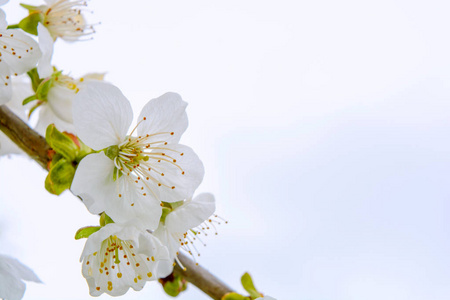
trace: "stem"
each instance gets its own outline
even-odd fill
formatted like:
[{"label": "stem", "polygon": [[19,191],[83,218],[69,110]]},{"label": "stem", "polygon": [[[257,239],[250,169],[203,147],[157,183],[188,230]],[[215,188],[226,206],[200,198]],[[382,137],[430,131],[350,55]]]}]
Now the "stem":
[{"label": "stem", "polygon": [[207,270],[199,265],[196,265],[196,263],[186,255],[181,253],[177,256],[181,262],[186,269],[184,272],[177,264],[174,269],[174,273],[178,274],[182,276],[188,280],[188,281],[196,286],[213,299],[217,300],[221,300],[224,295],[228,293],[233,292],[233,290]]},{"label": "stem", "polygon": [[8,25],[7,29],[16,29],[20,28],[19,24],[10,24],[12,25]]},{"label": "stem", "polygon": [[[19,118],[8,108],[4,104],[0,108],[0,130],[2,131],[27,154],[47,170],[47,165],[51,160],[48,155],[51,149],[44,138],[32,129],[24,122]],[[177,256],[188,270],[184,271],[176,265],[174,272],[182,275],[185,279],[193,284],[213,299],[217,300],[221,300],[224,295],[234,291],[204,268],[196,265],[194,261],[181,253]]]},{"label": "stem", "polygon": [[45,139],[32,129],[12,112],[9,108],[4,105],[0,106],[0,130],[2,131],[19,147],[33,159],[40,164],[43,168],[47,170],[47,166],[50,160],[48,154],[51,149],[45,140]]}]

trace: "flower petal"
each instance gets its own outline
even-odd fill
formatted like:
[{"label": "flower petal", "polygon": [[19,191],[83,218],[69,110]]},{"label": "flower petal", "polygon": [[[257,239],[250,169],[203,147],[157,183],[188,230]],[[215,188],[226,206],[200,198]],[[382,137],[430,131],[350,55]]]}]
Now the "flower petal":
[{"label": "flower petal", "polygon": [[7,30],[0,30],[0,47],[1,59],[7,63],[12,73],[17,74],[21,74],[35,67],[38,61],[41,56],[41,52],[37,43],[30,37],[19,30],[13,29]]},{"label": "flower petal", "polygon": [[[163,137],[159,136],[155,138],[162,138],[169,143],[177,143],[188,126],[188,120],[186,112],[187,103],[182,100],[180,95],[173,93],[167,93],[159,97],[151,100],[143,108],[139,117],[138,122],[146,118],[137,128],[138,134],[142,136],[148,134],[162,133],[164,132],[169,133]],[[173,135],[169,135],[173,132]]]},{"label": "flower petal", "polygon": [[54,41],[46,27],[40,23],[39,23],[37,28],[38,32],[39,41],[39,45],[42,55],[38,63],[37,70],[40,78],[45,78],[51,76],[53,72],[53,69],[51,65],[51,61],[53,53],[53,45]]},{"label": "flower petal", "polygon": [[104,82],[95,82],[94,81],[85,84],[82,90],[78,92],[73,101],[73,119],[77,134],[84,143],[94,149],[99,150],[114,145],[118,145],[124,140],[133,117],[132,109],[130,103],[117,87]]},{"label": "flower petal", "polygon": [[8,65],[0,57],[0,105],[7,103],[11,98],[12,94],[11,80],[10,75],[10,70]]},{"label": "flower petal", "polygon": [[213,195],[209,193],[200,194],[192,200],[189,200],[184,204],[177,208],[166,216],[165,222],[167,227],[170,232],[176,232],[183,233],[202,224],[206,220],[214,213],[215,209],[215,200]]},{"label": "flower petal", "polygon": [[156,155],[149,154],[149,161],[146,163],[151,164],[153,170],[151,174],[155,180],[148,181],[148,185],[154,194],[158,195],[160,201],[169,202],[175,202],[191,198],[194,192],[200,184],[203,179],[204,173],[204,168],[202,163],[199,158],[192,149],[186,146],[178,144],[169,144],[164,146],[165,150],[163,151],[164,155]]},{"label": "flower petal", "polygon": [[71,187],[72,192],[82,198],[83,202],[92,214],[99,214],[105,210],[106,202],[108,202],[110,196],[114,191],[115,187],[112,176],[114,168],[114,163],[102,153],[95,153],[88,155],[82,159],[77,168]]},{"label": "flower petal", "polygon": [[55,124],[56,128],[61,131],[66,131],[71,133],[76,134],[75,127],[73,124],[66,122],[59,118],[48,104],[42,104],[39,108],[39,116],[38,121],[34,129],[39,133],[44,136],[47,128],[49,124]]},{"label": "flower petal", "polygon": [[[8,25],[7,26],[6,16],[5,12],[1,9],[0,10],[0,30],[4,30],[6,29]],[[0,0],[0,6],[1,6],[7,2],[9,0]]]}]

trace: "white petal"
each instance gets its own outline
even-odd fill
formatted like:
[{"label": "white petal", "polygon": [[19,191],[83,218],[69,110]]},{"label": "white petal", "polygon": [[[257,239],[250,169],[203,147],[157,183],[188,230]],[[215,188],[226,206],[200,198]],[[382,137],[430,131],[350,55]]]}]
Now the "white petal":
[{"label": "white petal", "polygon": [[7,65],[5,61],[0,59],[0,105],[7,103],[11,98],[12,94],[12,90],[9,65]]},{"label": "white petal", "polygon": [[[137,127],[138,135],[143,135],[167,132],[167,135],[157,136],[158,139],[163,138],[163,140],[169,143],[177,143],[188,126],[188,121],[186,111],[187,103],[182,100],[180,95],[173,93],[167,93],[159,97],[151,100],[144,106],[138,119],[139,122],[145,118],[147,119]],[[174,135],[170,135],[173,131]]]},{"label": "white petal", "polygon": [[38,61],[41,56],[41,52],[37,43],[30,37],[19,30],[13,29],[7,30],[0,30],[0,47],[1,59],[5,61],[8,65],[10,67],[11,73],[17,74],[21,74],[35,67]]},{"label": "white petal", "polygon": [[49,105],[44,103],[40,106],[39,111],[39,116],[38,121],[34,129],[39,133],[44,136],[47,128],[51,124],[55,124],[56,128],[60,131],[65,131],[76,134],[75,128],[73,124],[64,121],[57,117],[55,113]]},{"label": "white petal", "polygon": [[[171,262],[172,264],[174,259],[176,255],[176,254],[181,246],[179,239],[184,240],[183,236],[181,235],[171,233],[164,224],[161,224],[153,234],[156,237],[161,241],[161,243],[167,247],[169,255],[170,255]],[[161,267],[161,273],[164,273],[166,268],[165,269],[163,264]]]},{"label": "white petal", "polygon": [[184,204],[173,211],[166,216],[165,222],[167,227],[170,232],[178,232],[183,233],[193,228],[198,226],[210,217],[214,213],[215,209],[215,200],[213,195],[209,193],[202,193],[196,197],[192,200],[188,201]]},{"label": "white petal", "polygon": [[38,32],[39,41],[39,45],[42,55],[39,60],[37,70],[40,78],[44,78],[49,77],[53,73],[53,69],[51,65],[51,61],[53,53],[53,39],[50,34],[46,27],[40,23],[39,23],[37,28]]},{"label": "white petal", "polygon": [[68,87],[62,84],[56,83],[50,89],[47,96],[48,103],[47,104],[53,111],[57,117],[67,123],[73,123],[72,108],[72,103],[74,98],[76,94],[76,90],[68,88]]},{"label": "white petal", "polygon": [[0,156],[14,154],[19,154],[24,152],[13,142],[2,132],[0,132]]},{"label": "white petal", "polygon": [[[1,8],[0,11],[0,30],[5,30],[7,27],[6,15],[4,11]],[[0,6],[6,3],[9,0],[0,0]]]},{"label": "white petal", "polygon": [[102,153],[98,153],[90,154],[83,158],[77,168],[71,187],[72,192],[76,195],[80,196],[83,200],[83,202],[91,213],[98,214],[104,211],[110,196],[114,191],[114,184],[113,177],[114,163]]},{"label": "white petal", "polygon": [[[158,194],[159,200],[166,202],[175,202],[191,198],[194,192],[200,184],[203,179],[204,173],[204,168],[202,163],[199,158],[192,149],[186,146],[178,144],[168,144],[163,147],[171,150],[164,150],[164,156],[156,155],[155,156],[149,155],[150,159],[148,161],[156,171],[151,173],[157,182],[150,180],[149,185],[153,191]],[[168,162],[162,159],[176,160],[175,163]],[[161,183],[161,187],[156,183]]]},{"label": "white petal", "polygon": [[117,145],[122,142],[132,121],[133,115],[130,103],[116,86],[106,83],[93,81],[86,84],[83,89],[75,97],[73,103],[73,119],[77,134],[84,143],[94,149],[99,150],[113,145]]},{"label": "white petal", "polygon": [[122,175],[116,182],[117,186],[116,187],[117,192],[110,195],[110,202],[105,207],[105,211],[115,222],[124,223],[131,223],[138,227],[153,230],[157,228],[162,213],[162,209],[158,200],[152,197],[144,196],[143,195],[141,190],[137,188],[132,179],[126,175]]},{"label": "white petal", "polygon": [[22,279],[27,281],[31,281],[39,283],[41,283],[41,281],[31,269],[23,264],[15,258],[4,255],[0,255],[0,266],[3,270],[8,269],[10,270],[11,275]]},{"label": "white petal", "polygon": [[101,244],[104,240],[110,236],[115,234],[124,228],[123,227],[123,226],[114,223],[110,223],[103,227],[98,231],[90,235],[86,242],[80,258],[80,262],[85,257],[94,253],[98,251]]}]

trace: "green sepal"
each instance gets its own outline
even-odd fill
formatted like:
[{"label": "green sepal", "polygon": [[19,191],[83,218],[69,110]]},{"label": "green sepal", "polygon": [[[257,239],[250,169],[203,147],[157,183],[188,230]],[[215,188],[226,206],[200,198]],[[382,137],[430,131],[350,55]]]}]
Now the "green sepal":
[{"label": "green sepal", "polygon": [[31,13],[31,11],[35,11],[40,9],[40,7],[36,6],[34,6],[26,4],[20,3],[20,7],[21,6],[26,9],[30,11]]},{"label": "green sepal", "polygon": [[163,286],[164,291],[170,296],[175,297],[179,295],[182,291],[186,290],[187,286],[187,281],[182,276],[178,275],[170,275],[167,277],[162,279],[158,279]]},{"label": "green sepal", "polygon": [[99,220],[101,227],[103,227],[107,225],[107,224],[114,223],[114,221],[104,212],[103,212],[100,217],[100,220]]},{"label": "green sepal", "polygon": [[162,210],[162,214],[160,220],[160,222],[164,224],[165,220],[165,219],[167,216],[167,215],[173,210],[167,207],[163,207]]},{"label": "green sepal", "polygon": [[37,100],[37,98],[35,94],[33,95],[32,95],[28,97],[23,100],[22,105],[25,105],[35,100]]},{"label": "green sepal", "polygon": [[41,82],[37,88],[36,92],[36,96],[39,100],[46,101],[48,93],[53,84],[53,79],[51,78],[49,78],[42,81]]},{"label": "green sepal", "polygon": [[80,147],[79,152],[75,160],[76,163],[78,163],[87,155],[93,152],[95,152],[94,150],[87,146],[80,140],[77,137]]},{"label": "green sepal", "polygon": [[56,128],[54,124],[50,124],[47,128],[45,138],[49,145],[58,153],[64,156],[70,162],[74,161],[77,156],[79,151],[79,147],[71,137],[66,134],[62,133]]},{"label": "green sepal", "polygon": [[253,283],[253,281],[249,273],[245,273],[241,278],[241,282],[243,287],[250,295],[253,299],[255,299],[261,297],[261,295],[256,289]]},{"label": "green sepal", "polygon": [[44,21],[44,16],[40,11],[36,11],[34,12],[30,12],[29,16],[28,16],[20,21],[18,25],[22,30],[30,34],[35,35],[37,36],[38,34],[37,28],[39,23],[43,23]]},{"label": "green sepal", "polygon": [[106,156],[112,160],[114,160],[119,154],[119,149],[118,145],[114,145],[104,149],[104,152]]},{"label": "green sepal", "polygon": [[34,68],[27,72],[27,74],[31,80],[33,91],[36,92],[39,86],[42,81],[39,76],[37,69],[38,68]]},{"label": "green sepal", "polygon": [[75,169],[71,161],[67,161],[66,159],[62,158],[57,163],[52,165],[47,176],[45,180],[45,186],[46,190],[55,195],[59,195],[65,190],[70,188],[75,173]]},{"label": "green sepal", "polygon": [[232,292],[224,295],[221,299],[222,300],[251,300],[251,298],[249,297],[244,296],[240,294],[233,292]]},{"label": "green sepal", "polygon": [[19,25],[20,24],[11,24],[7,26],[7,29],[16,29],[20,28]]},{"label": "green sepal", "polygon": [[38,101],[30,110],[28,114],[28,119],[30,118],[32,114],[39,106],[43,104],[43,102],[42,101]]},{"label": "green sepal", "polygon": [[171,208],[174,209],[175,209],[181,206],[186,202],[184,201],[177,201],[179,202],[174,202],[170,203]]},{"label": "green sepal", "polygon": [[100,230],[102,228],[99,226],[89,226],[81,228],[76,232],[75,237],[76,240],[83,238],[87,238],[92,234]]}]

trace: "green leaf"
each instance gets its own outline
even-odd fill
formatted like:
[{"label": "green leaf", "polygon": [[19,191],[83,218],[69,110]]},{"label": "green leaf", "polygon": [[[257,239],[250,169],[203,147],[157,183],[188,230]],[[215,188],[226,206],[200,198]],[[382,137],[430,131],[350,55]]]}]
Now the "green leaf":
[{"label": "green leaf", "polygon": [[99,226],[88,226],[86,227],[81,228],[76,232],[75,237],[76,240],[83,238],[87,238],[92,234],[96,232],[102,228]]},{"label": "green leaf", "polygon": [[245,273],[241,278],[241,282],[244,289],[249,293],[251,297],[255,299],[262,296],[261,295],[261,294],[257,292],[257,291],[253,283],[253,281],[249,273]]},{"label": "green leaf", "polygon": [[107,224],[114,223],[114,221],[104,212],[103,212],[100,217],[100,220],[99,221],[101,226],[103,227],[107,225]]},{"label": "green leaf", "polygon": [[228,293],[223,296],[221,300],[251,300],[251,298],[247,297],[244,296],[234,292],[230,293]]},{"label": "green leaf", "polygon": [[22,105],[25,105],[35,100],[37,100],[37,98],[35,94],[33,95],[32,95],[23,100]]},{"label": "green leaf", "polygon": [[30,11],[34,11],[39,10],[39,7],[26,4],[20,3],[20,7],[21,6],[26,9]]},{"label": "green leaf", "polygon": [[65,159],[61,159],[51,167],[45,181],[45,188],[51,193],[56,195],[60,195],[64,191],[70,188],[75,173],[75,169],[71,162]]},{"label": "green leaf", "polygon": [[70,162],[74,161],[78,154],[79,148],[75,142],[68,134],[62,133],[58,131],[54,124],[50,124],[47,128],[45,138],[49,145],[58,153],[64,156]]},{"label": "green leaf", "polygon": [[37,28],[39,23],[43,23],[44,21],[44,15],[39,11],[35,11],[37,12],[32,12],[25,18],[20,21],[18,25],[22,30],[30,34],[38,36]]},{"label": "green leaf", "polygon": [[30,77],[32,84],[33,91],[36,92],[37,90],[37,89],[42,81],[39,76],[37,69],[38,68],[34,68],[27,72],[27,75]]}]

